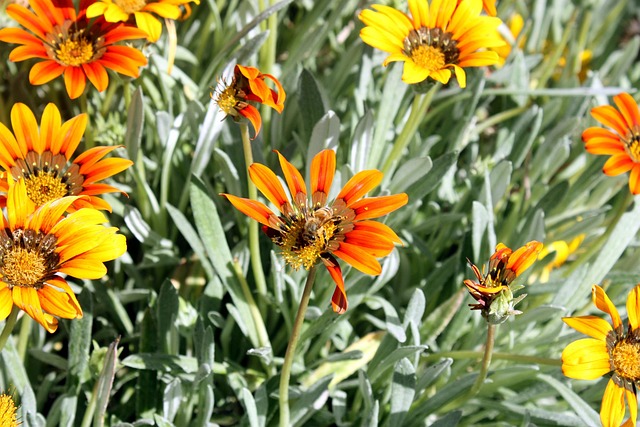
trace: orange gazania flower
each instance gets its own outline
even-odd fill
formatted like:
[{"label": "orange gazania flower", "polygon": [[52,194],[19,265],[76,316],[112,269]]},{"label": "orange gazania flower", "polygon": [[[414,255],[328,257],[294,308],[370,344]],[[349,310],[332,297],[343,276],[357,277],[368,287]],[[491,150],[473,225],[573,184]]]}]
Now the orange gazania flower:
[{"label": "orange gazania flower", "polygon": [[[147,37],[150,42],[155,42],[160,38],[162,30],[161,22],[152,14],[155,14],[166,19],[176,20],[182,17],[181,5],[187,7],[192,0],[122,0],[98,0],[87,8],[87,17],[92,18],[100,16],[104,16],[107,22],[128,22],[133,14],[136,26],[147,34]],[[193,0],[198,5],[200,0]],[[186,11],[190,14],[190,8]]]},{"label": "orange gazania flower", "polygon": [[620,427],[625,414],[625,396],[628,403],[630,416],[623,426],[636,426],[638,406],[637,389],[640,385],[640,285],[636,286],[628,296],[627,303],[628,328],[626,334],[621,319],[615,306],[601,287],[594,285],[592,289],[592,299],[597,308],[610,315],[613,326],[603,319],[595,316],[566,317],[562,320],[572,328],[591,337],[574,341],[566,347],[562,354],[562,372],[568,377],[576,379],[591,380],[610,374],[612,374],[604,393],[600,413],[601,422],[604,427]]},{"label": "orange gazania flower", "polygon": [[[253,127],[257,136],[261,127],[261,119],[259,111],[247,101],[251,101],[266,105],[274,109],[279,113],[283,111],[286,94],[280,82],[273,76],[269,74],[263,74],[256,68],[236,65],[234,69],[234,76],[229,84],[219,81],[215,94],[210,94],[221,110],[236,121],[239,121],[241,116],[249,120]],[[266,84],[265,79],[272,80],[278,91],[269,88]]]},{"label": "orange gazania flower", "polygon": [[521,313],[513,308],[524,296],[514,300],[513,295],[513,290],[511,286],[514,280],[534,263],[543,247],[542,242],[532,241],[514,252],[503,244],[499,243],[490,259],[489,270],[485,276],[473,263],[469,262],[478,282],[467,279],[464,283],[472,297],[477,300],[477,304],[470,304],[471,310],[481,310],[483,316],[491,323],[500,323],[506,320],[509,315]]},{"label": "orange gazania flower", "polygon": [[33,11],[17,4],[8,4],[6,13],[30,31],[18,28],[5,28],[0,31],[0,41],[23,45],[13,49],[9,57],[11,61],[17,62],[33,58],[44,59],[32,67],[29,76],[30,83],[34,85],[44,84],[63,74],[66,89],[70,98],[75,99],[83,93],[87,79],[100,91],[106,90],[109,82],[107,68],[134,78],[138,76],[140,67],[146,64],[147,60],[141,52],[132,47],[114,44],[121,41],[147,37],[142,30],[120,24],[107,23],[103,18],[92,20],[86,16],[87,0],[81,2],[80,12],[76,13],[72,0],[29,0]]},{"label": "orange gazania flower", "polygon": [[408,0],[411,17],[402,12],[390,7],[376,4],[372,6],[375,11],[363,10],[358,17],[366,24],[359,34],[363,41],[375,48],[390,53],[382,65],[397,61],[404,62],[403,82],[416,85],[429,77],[444,84],[448,83],[453,69],[460,86],[466,87],[465,67],[475,67],[491,65],[498,63],[498,56],[494,51],[481,50],[504,45],[497,30],[501,22],[499,18],[481,16],[482,4],[481,0],[466,0],[459,3],[455,0],[432,1],[430,6],[427,0]]},{"label": "orange gazania flower", "polygon": [[49,202],[37,209],[27,196],[24,181],[19,181],[9,189],[7,204],[7,218],[3,216],[4,226],[0,233],[0,320],[6,319],[15,304],[50,332],[55,332],[58,322],[54,316],[70,319],[82,317],[82,310],[72,290],[61,274],[83,279],[99,279],[106,274],[105,262],[121,256],[126,250],[126,240],[124,236],[116,233],[118,228],[100,225],[108,220],[96,209],[81,209],[66,216],[62,216],[79,197],[67,197]]},{"label": "orange gazania flower", "polygon": [[38,206],[66,196],[85,196],[74,200],[70,205],[72,210],[84,207],[111,210],[110,204],[95,195],[120,191],[113,186],[99,182],[124,170],[133,164],[131,160],[113,157],[103,158],[110,152],[119,147],[113,146],[91,148],[70,161],[84,133],[87,123],[87,115],[83,113],[63,123],[59,111],[53,103],[47,105],[43,113],[40,129],[32,111],[24,104],[16,103],[11,110],[13,133],[4,125],[0,123],[0,166],[4,171],[0,184],[0,191],[7,192],[9,187],[9,180],[24,180],[27,194],[31,202]]},{"label": "orange gazania flower", "polygon": [[622,93],[613,97],[614,102],[618,108],[617,111],[613,106],[607,105],[596,107],[591,110],[591,115],[599,122],[613,130],[604,129],[599,127],[590,127],[583,132],[582,136],[587,152],[598,155],[611,155],[603,167],[603,171],[606,175],[615,176],[630,171],[629,186],[632,194],[640,194],[640,112],[637,102],[627,93]]},{"label": "orange gazania flower", "polygon": [[324,150],[313,158],[310,172],[311,184],[309,201],[306,185],[300,172],[278,152],[280,164],[292,198],[291,202],[274,172],[262,164],[254,163],[249,168],[250,178],[270,202],[279,208],[280,214],[276,214],[260,202],[227,194],[223,194],[239,211],[263,224],[263,230],[281,249],[285,261],[295,269],[302,267],[308,270],[321,260],[337,285],[332,298],[333,311],[343,314],[348,305],[341,269],[335,257],[339,258],[366,274],[377,275],[381,273],[381,267],[376,258],[384,257],[392,251],[395,243],[401,243],[399,237],[386,225],[371,219],[383,216],[407,204],[408,198],[405,193],[378,197],[362,198],[366,193],[380,184],[383,174],[377,170],[367,170],[358,173],[349,180],[332,203],[326,203],[335,172],[336,158],[333,150]]}]

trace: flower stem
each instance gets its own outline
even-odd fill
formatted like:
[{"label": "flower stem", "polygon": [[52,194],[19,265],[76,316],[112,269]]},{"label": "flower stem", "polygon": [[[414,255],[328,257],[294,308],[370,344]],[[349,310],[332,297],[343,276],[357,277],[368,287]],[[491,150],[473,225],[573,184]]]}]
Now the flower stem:
[{"label": "flower stem", "polygon": [[399,158],[403,151],[410,142],[428,109],[435,94],[440,86],[440,84],[434,84],[426,94],[415,94],[410,115],[401,132],[394,144],[392,150],[382,168],[383,175],[388,174],[395,161]]},{"label": "flower stem", "polygon": [[299,306],[294,323],[290,339],[286,350],[284,362],[282,368],[279,387],[280,427],[289,427],[290,423],[289,402],[289,385],[292,365],[295,353],[308,305],[313,285],[315,279],[317,266],[313,266],[309,271]]},{"label": "flower stem", "polygon": [[[531,363],[540,365],[557,366],[561,366],[563,362],[559,359],[555,359],[507,353],[494,352],[492,355],[492,360],[506,360],[521,363]],[[476,359],[482,356],[485,352],[473,351],[450,351],[446,352],[440,352],[431,354],[423,358],[423,362],[432,362],[444,358],[450,358],[458,360],[463,359]]]},{"label": "flower stem", "polygon": [[475,396],[483,384],[487,376],[492,357],[493,347],[494,347],[495,337],[496,325],[488,323],[487,333],[487,337],[483,356],[482,363],[479,374],[474,384],[467,394],[467,399]]},{"label": "flower stem", "polygon": [[[266,295],[266,281],[262,265],[259,245],[258,222],[251,220],[249,223],[249,245],[252,270],[259,297],[263,299]],[[248,125],[245,123],[240,123],[240,129],[242,138],[244,155],[247,172],[248,194],[250,200],[257,200],[257,189],[255,185],[248,176],[248,168],[253,162],[253,157]]]},{"label": "flower stem", "polygon": [[4,347],[16,324],[17,319],[20,309],[14,304],[10,313],[5,322],[5,326],[0,334],[0,352]]}]

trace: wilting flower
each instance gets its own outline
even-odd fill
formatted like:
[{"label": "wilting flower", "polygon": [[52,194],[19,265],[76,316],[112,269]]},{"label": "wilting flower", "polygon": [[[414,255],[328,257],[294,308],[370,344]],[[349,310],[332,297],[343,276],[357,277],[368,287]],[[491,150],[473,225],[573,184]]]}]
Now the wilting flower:
[{"label": "wilting flower", "polygon": [[364,198],[365,194],[380,184],[383,174],[377,170],[367,170],[358,173],[349,180],[332,203],[326,203],[335,172],[336,156],[332,150],[324,150],[313,158],[310,172],[311,186],[309,195],[302,174],[278,152],[280,164],[292,198],[290,202],[274,171],[256,162],[249,167],[250,178],[270,202],[279,208],[280,214],[276,214],[260,202],[227,194],[223,194],[239,211],[263,224],[263,230],[281,249],[284,260],[295,269],[302,267],[308,270],[321,260],[337,285],[332,298],[333,311],[343,313],[347,308],[347,299],[341,270],[336,257],[341,259],[366,274],[377,275],[381,273],[381,267],[376,258],[384,257],[392,251],[395,243],[402,243],[390,227],[371,219],[383,216],[405,205],[409,199],[406,194]]},{"label": "wilting flower", "polygon": [[5,170],[0,179],[0,191],[7,192],[9,187],[9,180],[24,180],[28,198],[37,206],[67,196],[86,196],[76,199],[70,206],[72,210],[84,207],[111,210],[110,204],[95,195],[120,191],[113,186],[99,182],[124,170],[133,164],[131,160],[113,157],[103,158],[110,152],[117,148],[116,146],[96,147],[87,150],[71,161],[73,155],[81,140],[87,124],[87,114],[81,114],[63,123],[58,109],[52,102],[46,106],[42,118],[40,129],[32,111],[24,104],[16,103],[11,110],[13,133],[4,125],[0,123],[0,167]]},{"label": "wilting flower", "polygon": [[640,113],[637,102],[627,93],[622,93],[613,97],[614,102],[618,108],[617,111],[613,106],[607,105],[596,107],[591,110],[591,115],[599,122],[613,130],[604,129],[599,127],[590,127],[583,132],[582,136],[587,152],[598,155],[611,155],[603,167],[603,171],[606,175],[615,176],[630,171],[629,186],[632,194],[640,194]]},{"label": "wilting flower", "polygon": [[626,397],[629,407],[630,418],[623,424],[627,426],[636,426],[638,405],[637,398],[637,388],[640,384],[640,301],[640,284],[630,292],[627,301],[628,328],[625,334],[619,312],[601,287],[594,285],[592,289],[592,299],[597,308],[611,316],[613,327],[605,320],[596,316],[567,317],[562,320],[575,330],[591,337],[575,341],[568,345],[562,353],[562,369],[565,376],[576,379],[593,380],[606,375],[612,374],[604,393],[600,413],[601,422],[604,427],[617,427],[621,425],[625,412],[624,398]]},{"label": "wilting flower", "polygon": [[[103,16],[107,22],[128,22],[133,15],[136,26],[145,32],[150,42],[155,42],[160,38],[162,30],[161,22],[152,14],[155,14],[166,19],[176,20],[181,18],[183,13],[180,6],[187,6],[192,0],[120,0],[99,0],[91,4],[87,9],[87,16],[91,18]],[[199,0],[194,0],[195,4],[199,4]]]},{"label": "wilting flower", "polygon": [[[256,137],[261,129],[261,117],[259,111],[247,102],[251,101],[266,105],[274,109],[279,113],[283,111],[286,94],[280,82],[273,76],[269,74],[263,74],[256,68],[236,65],[234,69],[234,76],[229,84],[220,81],[212,97],[220,109],[229,116],[233,117],[234,121],[239,121],[241,116],[249,120],[255,130]],[[278,91],[269,88],[266,84],[265,79],[272,80]]]},{"label": "wilting flower", "polygon": [[63,74],[66,89],[70,98],[75,99],[83,93],[87,79],[100,91],[106,90],[109,82],[106,68],[134,78],[139,75],[139,68],[147,63],[145,56],[138,50],[132,47],[114,44],[121,41],[147,37],[142,30],[122,24],[107,23],[103,18],[92,20],[85,15],[89,0],[81,0],[80,11],[76,13],[72,0],[29,0],[33,11],[17,4],[9,4],[6,10],[9,15],[30,31],[19,28],[5,28],[0,30],[0,41],[23,45],[13,49],[8,59],[17,62],[33,58],[43,59],[32,67],[29,76],[30,83],[34,85],[44,84]]},{"label": "wilting flower", "polygon": [[572,255],[576,251],[584,239],[586,234],[580,234],[569,242],[561,240],[556,241],[544,246],[538,256],[538,260],[541,260],[545,258],[551,253],[555,253],[553,260],[544,266],[540,275],[537,279],[540,283],[545,283],[549,281],[551,271],[560,267],[565,264],[571,254]]},{"label": "wilting flower", "polygon": [[467,278],[464,283],[472,297],[479,303],[469,305],[474,310],[481,310],[482,315],[489,323],[498,324],[504,322],[510,315],[521,314],[513,308],[527,295],[522,295],[514,299],[513,292],[521,288],[512,286],[514,280],[533,264],[542,248],[542,242],[532,241],[514,252],[500,242],[496,247],[495,253],[490,257],[489,270],[486,275],[470,262],[469,263],[477,279],[477,283]]},{"label": "wilting flower", "polygon": [[504,44],[497,30],[501,22],[499,18],[481,16],[482,4],[480,0],[466,0],[457,4],[456,0],[433,0],[430,7],[427,0],[408,0],[411,17],[393,8],[382,5],[372,5],[376,11],[364,10],[358,15],[365,25],[360,34],[362,40],[373,47],[392,54],[383,62],[385,66],[394,61],[404,61],[404,69],[402,80],[409,84],[417,84],[430,77],[444,84],[448,83],[453,68],[460,87],[466,87],[465,67],[477,67],[495,64],[499,61],[496,52],[481,49],[493,48]]},{"label": "wilting flower", "polygon": [[126,250],[126,241],[124,236],[116,233],[118,228],[102,226],[107,220],[100,211],[93,209],[80,209],[64,217],[69,207],[79,197],[67,197],[48,202],[37,209],[27,196],[24,181],[22,180],[10,186],[7,201],[7,216],[4,220],[4,227],[0,232],[0,321],[8,317],[14,305],[21,309],[38,322],[49,332],[55,332],[58,322],[54,316],[70,319],[82,318],[82,310],[71,288],[61,274],[83,279],[101,279],[106,273],[104,262],[120,257]]},{"label": "wilting flower", "polygon": [[3,393],[0,396],[0,427],[16,427],[20,425],[17,418],[17,408],[15,403],[13,397],[7,394]]}]

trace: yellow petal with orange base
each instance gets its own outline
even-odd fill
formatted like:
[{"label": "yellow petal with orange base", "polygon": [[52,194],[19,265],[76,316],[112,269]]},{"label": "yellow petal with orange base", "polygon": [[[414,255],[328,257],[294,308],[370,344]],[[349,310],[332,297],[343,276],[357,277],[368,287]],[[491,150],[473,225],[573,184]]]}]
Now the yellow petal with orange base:
[{"label": "yellow petal with orange base", "polygon": [[599,378],[611,371],[608,349],[605,342],[591,338],[584,338],[571,343],[566,347],[562,353],[562,370],[565,376],[576,379],[591,380]]},{"label": "yellow petal with orange base", "polygon": [[606,341],[607,335],[614,330],[613,329],[610,323],[603,319],[595,316],[582,316],[578,317],[565,317],[561,319],[569,326],[579,332],[601,341]]},{"label": "yellow petal with orange base", "polygon": [[624,389],[616,384],[613,380],[609,380],[603,396],[600,413],[600,417],[603,427],[619,427],[621,424],[624,417],[625,410],[624,399]]},{"label": "yellow petal with orange base", "polygon": [[626,305],[629,324],[631,330],[634,331],[638,329],[640,325],[640,285],[635,286],[628,296]]},{"label": "yellow petal with orange base", "polygon": [[622,323],[618,312],[615,306],[611,301],[604,290],[598,285],[592,285],[592,298],[593,302],[599,310],[609,314],[611,318],[614,329],[618,329],[622,327]]}]

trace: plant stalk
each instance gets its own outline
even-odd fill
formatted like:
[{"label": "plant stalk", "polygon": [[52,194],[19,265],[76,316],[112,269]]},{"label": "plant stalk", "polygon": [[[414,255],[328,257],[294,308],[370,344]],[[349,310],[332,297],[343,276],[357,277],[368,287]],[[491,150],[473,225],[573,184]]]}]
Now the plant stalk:
[{"label": "plant stalk", "polygon": [[4,347],[16,324],[17,320],[18,314],[20,310],[17,305],[14,304],[10,313],[5,322],[5,326],[0,334],[0,353]]},{"label": "plant stalk", "polygon": [[292,366],[296,348],[299,340],[303,324],[316,274],[317,266],[313,266],[309,271],[299,306],[294,323],[290,339],[286,350],[284,362],[282,367],[279,387],[280,427],[290,427],[289,397],[289,386]]},{"label": "plant stalk", "polygon": [[497,327],[496,325],[488,323],[487,333],[487,337],[480,371],[478,376],[474,384],[468,393],[467,398],[470,398],[476,395],[486,379],[491,361],[495,339],[495,334]]}]

